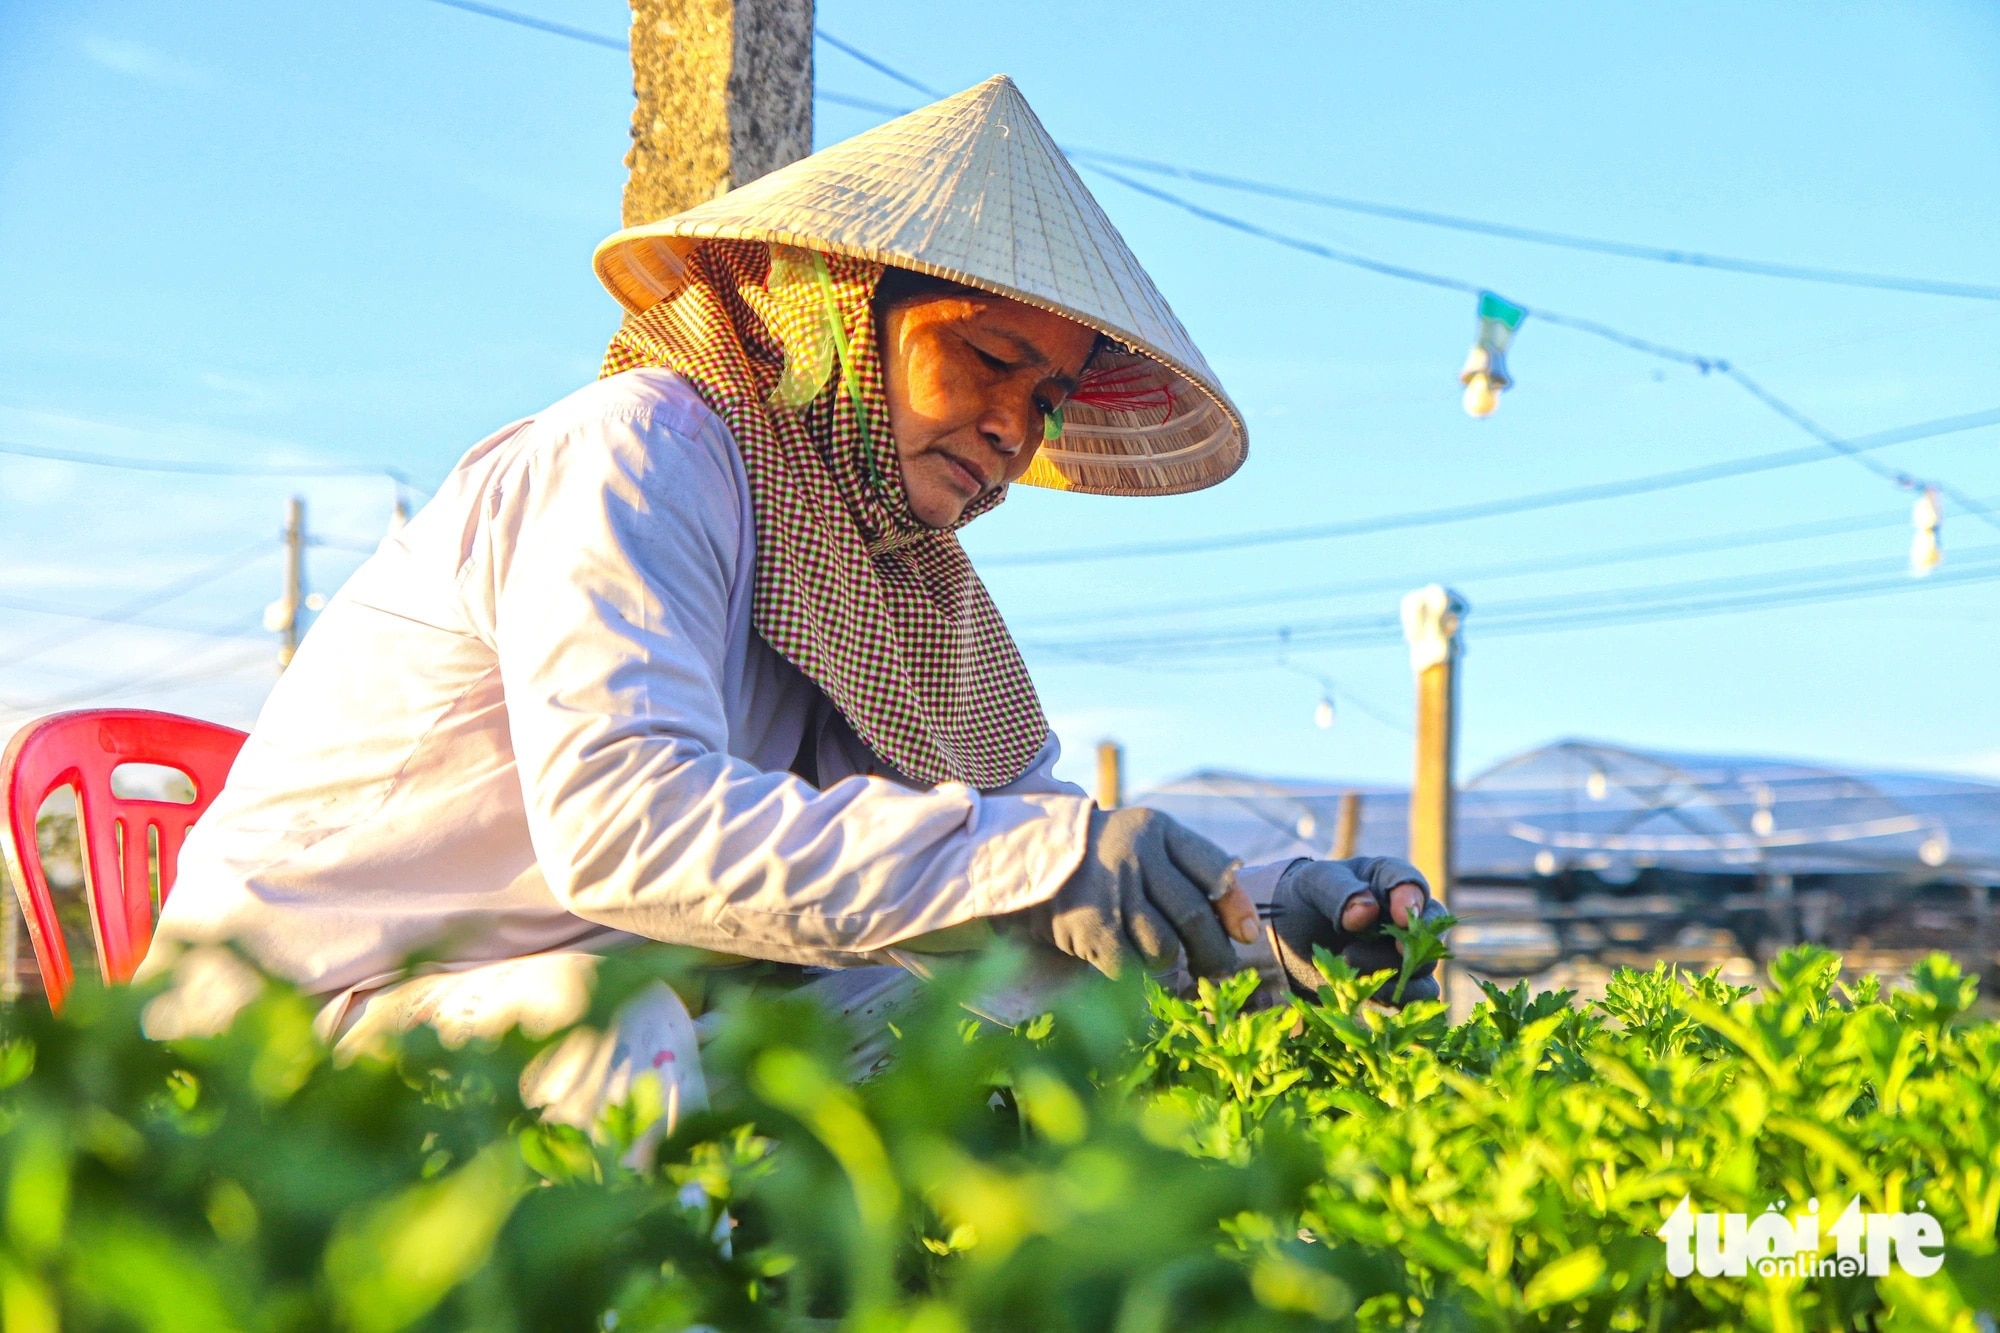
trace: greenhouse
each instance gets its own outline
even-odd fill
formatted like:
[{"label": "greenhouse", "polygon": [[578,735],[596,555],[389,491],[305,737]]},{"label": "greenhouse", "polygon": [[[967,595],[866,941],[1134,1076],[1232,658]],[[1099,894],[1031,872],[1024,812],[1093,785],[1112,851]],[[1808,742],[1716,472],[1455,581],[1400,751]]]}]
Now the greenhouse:
[{"label": "greenhouse", "polygon": [[[1458,794],[1453,908],[1468,923],[1460,949],[1469,963],[1498,975],[1538,971],[1560,959],[1586,954],[1624,962],[1727,950],[1755,958],[1787,943],[1809,941],[1857,952],[1949,948],[1983,969],[1992,967],[1991,899],[2000,878],[2000,785],[1963,778],[1842,769],[1779,759],[1643,751],[1583,740],[1566,740],[1506,759],[1463,783]],[[1294,856],[1405,854],[1407,792],[1402,789],[1203,772],[1144,792],[1136,799],[1182,818],[1251,862]],[[1348,802],[1349,847],[1341,847],[1343,802]]]}]

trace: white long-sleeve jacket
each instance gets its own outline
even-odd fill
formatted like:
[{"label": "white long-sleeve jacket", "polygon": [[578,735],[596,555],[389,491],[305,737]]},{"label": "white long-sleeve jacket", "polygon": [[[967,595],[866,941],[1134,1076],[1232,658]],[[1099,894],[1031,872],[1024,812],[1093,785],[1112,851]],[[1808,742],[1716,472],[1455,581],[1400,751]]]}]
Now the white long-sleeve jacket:
[{"label": "white long-sleeve jacket", "polygon": [[1090,802],[1077,787],[1054,780],[1055,738],[1017,782],[989,793],[954,784],[917,791],[889,776],[810,680],[763,642],[750,623],[756,537],[744,468],[728,429],[676,375],[642,369],[602,380],[474,447],[417,517],[362,566],[327,607],[268,701],[221,795],[191,833],[157,931],[152,966],[184,943],[235,940],[272,971],[322,995],[380,982],[414,951],[461,963],[616,943],[617,933],[784,961],[844,966],[913,936],[1043,902],[1076,868],[1086,844]]}]

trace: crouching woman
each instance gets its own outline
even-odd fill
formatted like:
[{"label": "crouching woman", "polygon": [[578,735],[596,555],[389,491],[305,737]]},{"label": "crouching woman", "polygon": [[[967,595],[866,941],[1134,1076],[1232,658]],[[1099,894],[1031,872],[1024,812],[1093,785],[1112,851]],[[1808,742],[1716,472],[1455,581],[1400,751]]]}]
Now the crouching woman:
[{"label": "crouching woman", "polygon": [[[646,939],[688,945],[802,988],[851,1018],[856,1072],[878,1061],[911,958],[968,927],[1011,933],[1080,967],[1233,972],[1240,943],[1309,986],[1311,946],[1423,908],[1424,890],[1406,866],[1308,862],[1244,872],[1203,837],[1148,809],[1105,812],[1051,773],[1059,751],[1019,653],[954,534],[1022,483],[1135,497],[1193,491],[1227,478],[1246,454],[1241,418],[1167,306],[1011,84],[998,78],[676,217],[617,234],[598,250],[597,271],[628,312],[597,382],[474,447],[421,512],[341,588],[273,692],[222,794],[189,838],[147,967],[159,971],[190,945],[228,941],[323,1000],[322,1032],[345,1045],[425,1022],[447,1036],[562,1028],[582,1014],[597,958]],[[585,1125],[638,1078],[661,1079],[669,1109],[702,1100],[694,999],[659,987],[625,1009],[615,1033],[565,1048],[526,1091],[554,1115]],[[1280,927],[1268,943],[1251,890]]]}]

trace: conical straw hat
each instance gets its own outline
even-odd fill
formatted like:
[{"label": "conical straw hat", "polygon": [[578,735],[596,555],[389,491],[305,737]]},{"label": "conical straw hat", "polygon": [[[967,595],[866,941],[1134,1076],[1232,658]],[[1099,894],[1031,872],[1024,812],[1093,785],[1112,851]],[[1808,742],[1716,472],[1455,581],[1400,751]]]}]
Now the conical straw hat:
[{"label": "conical straw hat", "polygon": [[814,249],[916,270],[1040,306],[1097,330],[1129,349],[1129,355],[1101,354],[1096,363],[1117,389],[1065,406],[1063,436],[1044,444],[1024,483],[1114,496],[1172,494],[1201,490],[1230,476],[1243,463],[1248,447],[1242,417],[1178,319],[1010,79],[998,76],[827,149],[678,215],[617,233],[597,247],[593,266],[606,287],[630,312],[641,312],[678,291],[685,280],[684,258],[707,239],[764,241]]}]

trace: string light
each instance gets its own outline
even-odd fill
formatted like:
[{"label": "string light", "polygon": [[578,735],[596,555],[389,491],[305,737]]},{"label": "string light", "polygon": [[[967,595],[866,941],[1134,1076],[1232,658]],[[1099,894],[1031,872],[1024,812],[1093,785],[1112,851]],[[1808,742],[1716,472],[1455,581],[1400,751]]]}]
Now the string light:
[{"label": "string light", "polygon": [[1526,315],[1526,310],[1490,292],[1482,292],[1478,304],[1479,333],[1476,344],[1469,354],[1458,378],[1465,387],[1463,402],[1466,413],[1475,418],[1486,418],[1497,408],[1500,395],[1512,382],[1506,371],[1504,355],[1513,335]]},{"label": "string light", "polygon": [[1756,805],[1749,822],[1752,833],[1760,837],[1769,837],[1775,829],[1775,818],[1773,808],[1775,801],[1775,791],[1766,783],[1754,782],[1747,785]]},{"label": "string light", "polygon": [[1910,555],[1910,571],[1913,577],[1926,577],[1944,561],[1941,543],[1942,505],[1937,486],[1925,485],[1913,506],[1912,517],[1914,531]]},{"label": "string light", "polygon": [[1279,668],[1315,681],[1320,687],[1320,694],[1314,710],[1314,722],[1319,729],[1327,730],[1333,727],[1337,719],[1335,700],[1336,692],[1334,681],[1323,674],[1287,660],[1286,656],[1290,635],[1290,627],[1281,627],[1279,633],[1281,647],[1276,664]]}]

